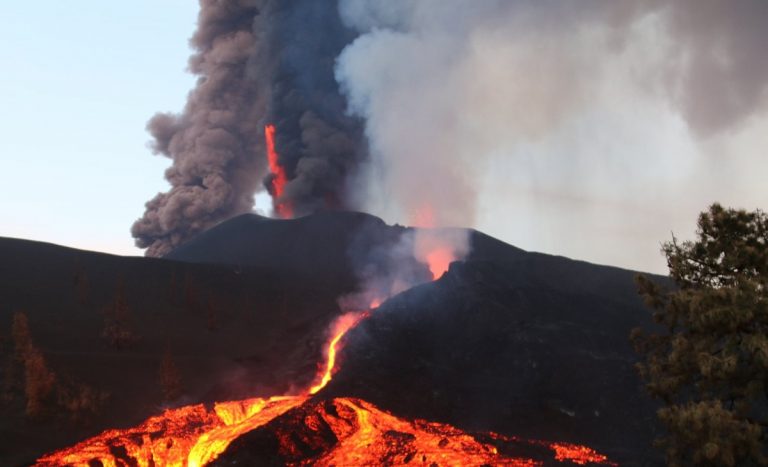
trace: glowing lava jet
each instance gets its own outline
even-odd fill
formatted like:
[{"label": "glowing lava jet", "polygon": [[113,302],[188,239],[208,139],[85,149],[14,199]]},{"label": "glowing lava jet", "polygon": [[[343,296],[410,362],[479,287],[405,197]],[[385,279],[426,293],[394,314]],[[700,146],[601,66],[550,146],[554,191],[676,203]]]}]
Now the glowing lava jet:
[{"label": "glowing lava jet", "polygon": [[281,199],[285,191],[285,187],[287,183],[287,175],[285,169],[279,163],[278,154],[275,148],[275,134],[276,130],[274,125],[269,124],[265,126],[265,139],[267,152],[267,156],[269,169],[273,176],[271,184],[275,211],[278,216],[285,219],[293,217],[293,211],[291,206]]},{"label": "glowing lava jet", "polygon": [[445,236],[445,232],[438,230],[433,208],[429,204],[424,204],[410,216],[410,224],[418,229],[415,234],[414,245],[414,257],[418,260],[427,265],[431,273],[433,280],[439,279],[449,268],[450,263],[459,259],[452,238]]}]

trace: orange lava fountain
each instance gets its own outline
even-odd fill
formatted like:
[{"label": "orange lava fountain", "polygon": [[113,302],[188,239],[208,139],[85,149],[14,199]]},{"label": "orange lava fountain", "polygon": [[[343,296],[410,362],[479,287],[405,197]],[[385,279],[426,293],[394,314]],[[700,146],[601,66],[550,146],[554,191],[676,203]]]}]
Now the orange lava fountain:
[{"label": "orange lava fountain", "polygon": [[278,154],[275,148],[275,132],[276,130],[274,125],[269,124],[265,126],[265,137],[269,170],[273,174],[272,185],[272,192],[274,203],[274,208],[279,217],[286,219],[294,216],[290,205],[280,200],[284,193],[287,182],[287,175],[285,170],[279,163],[278,158]]},{"label": "orange lava fountain", "polygon": [[428,267],[432,275],[433,280],[437,280],[448,270],[450,263],[457,259],[450,248],[446,247],[442,247],[431,252],[426,255],[426,259]]},{"label": "orange lava fountain", "polygon": [[430,271],[433,280],[439,279],[449,268],[450,263],[458,259],[452,245],[446,239],[441,237],[439,230],[435,229],[436,224],[434,211],[430,205],[424,204],[417,210],[411,214],[411,225],[420,229],[416,234],[414,249],[414,255],[416,259],[426,264]]}]

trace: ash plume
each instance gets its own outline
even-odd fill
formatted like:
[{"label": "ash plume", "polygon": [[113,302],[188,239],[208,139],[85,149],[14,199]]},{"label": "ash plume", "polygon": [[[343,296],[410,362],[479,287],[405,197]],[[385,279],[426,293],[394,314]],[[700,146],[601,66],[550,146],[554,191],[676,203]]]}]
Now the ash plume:
[{"label": "ash plume", "polygon": [[[149,124],[155,151],[174,160],[166,175],[172,187],[148,202],[146,213],[131,229],[138,245],[160,256],[201,230],[253,207],[254,193],[269,190],[275,206],[286,205],[297,216],[328,208],[364,210],[393,222],[439,227],[454,226],[481,227],[519,243],[518,232],[530,230],[530,247],[636,267],[652,252],[624,246],[616,240],[629,224],[635,238],[663,238],[678,219],[688,218],[714,198],[746,204],[720,185],[717,175],[727,171],[747,180],[743,166],[764,167],[763,159],[723,156],[714,163],[703,157],[711,152],[729,153],[757,144],[768,120],[768,63],[762,53],[768,43],[768,2],[757,0],[624,0],[619,2],[551,0],[255,0],[223,1],[203,0],[190,70],[200,77],[182,114],[158,114]],[[265,157],[263,127],[268,123],[276,125],[276,150],[286,181],[277,200]],[[579,236],[598,235],[614,229],[615,255],[638,253],[634,258],[601,257],[608,247],[586,252],[573,245]],[[764,184],[743,184],[748,199],[765,199]],[[636,206],[648,205],[649,190],[658,198],[639,226]],[[519,228],[504,220],[512,213],[528,225]],[[664,199],[687,200],[685,205],[670,206]],[[582,229],[577,235],[551,233]]]},{"label": "ash plume", "polygon": [[146,203],[146,212],[130,229],[138,245],[150,256],[161,256],[202,230],[235,215],[252,210],[254,194],[261,189],[270,189],[271,185],[264,152],[263,129],[268,122],[277,127],[276,147],[280,165],[287,171],[288,181],[281,202],[290,204],[293,212],[299,215],[320,209],[348,207],[346,192],[347,177],[365,155],[360,122],[344,114],[346,102],[338,92],[333,72],[334,59],[355,34],[341,24],[335,0],[201,0],[197,30],[190,42],[195,51],[189,62],[189,70],[199,77],[181,114],[159,113],[149,121],[148,129],[153,137],[152,150],[173,160],[165,176],[172,186]]}]

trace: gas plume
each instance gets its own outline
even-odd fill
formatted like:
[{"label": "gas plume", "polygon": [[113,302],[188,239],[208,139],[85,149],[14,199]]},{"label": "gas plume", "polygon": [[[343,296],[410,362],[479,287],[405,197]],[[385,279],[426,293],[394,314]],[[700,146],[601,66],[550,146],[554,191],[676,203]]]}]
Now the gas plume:
[{"label": "gas plume", "polygon": [[[148,202],[146,213],[131,229],[136,240],[151,255],[162,255],[194,234],[233,215],[253,209],[253,194],[266,188],[278,216],[307,214],[321,209],[352,208],[378,215],[388,222],[413,223],[427,206],[434,226],[480,226],[493,232],[511,212],[527,221],[533,240],[504,236],[527,245],[578,256],[592,255],[563,249],[575,228],[591,236],[637,223],[637,205],[647,205],[649,186],[657,198],[645,219],[656,219],[659,225],[641,224],[631,232],[638,238],[664,238],[676,218],[690,218],[713,197],[744,204],[703,177],[713,170],[707,157],[713,141],[724,141],[717,171],[744,172],[728,153],[746,146],[730,139],[757,141],[768,120],[768,62],[762,56],[768,37],[768,3],[761,0],[726,2],[714,0],[539,1],[393,0],[203,0],[189,69],[200,78],[181,114],[158,114],[148,123],[155,151],[173,159],[166,176],[172,187]],[[285,183],[274,183],[281,175],[269,171],[263,129],[273,124],[276,164],[284,170]],[[765,199],[763,184],[751,184],[744,201]],[[737,159],[740,167],[762,163],[754,154]],[[650,252],[621,243],[620,250],[648,257]],[[687,199],[687,205],[668,206],[663,199]],[[631,207],[606,214],[606,204]],[[552,219],[563,219],[569,234],[551,234],[564,228]],[[616,218],[616,226],[589,227]],[[616,264],[623,261],[592,257]],[[539,240],[552,237],[551,246]]]},{"label": "gas plume", "polygon": [[[338,58],[336,75],[354,113],[365,120],[371,155],[355,185],[366,209],[390,222],[410,220],[425,202],[433,208],[437,225],[478,226],[530,247],[590,258],[609,249],[608,242],[596,239],[598,252],[579,249],[584,237],[614,234],[616,246],[612,256],[599,257],[602,261],[648,267],[645,258],[656,257],[656,241],[640,246],[640,238],[664,238],[676,218],[689,219],[714,196],[731,199],[733,195],[704,180],[706,145],[716,139],[727,138],[766,113],[768,69],[763,50],[768,40],[768,3],[758,0],[740,2],[648,0],[629,0],[620,2],[549,0],[544,1],[378,0],[340,0],[340,12],[346,24],[361,34]],[[754,154],[750,165],[721,150],[716,165],[736,175],[761,162]],[[767,193],[761,184],[753,184],[747,201],[764,199]]]},{"label": "gas plume", "polygon": [[181,114],[159,113],[150,120],[147,127],[153,137],[152,150],[173,160],[165,175],[172,187],[147,202],[145,214],[131,228],[138,247],[146,248],[149,256],[161,256],[197,233],[225,219],[252,209],[254,194],[262,187],[274,194],[274,176],[268,170],[263,128],[267,123],[275,126],[275,148],[286,178],[281,195],[274,205],[278,211],[289,205],[296,216],[327,207],[347,208],[346,180],[365,153],[359,121],[344,115],[345,99],[339,95],[333,73],[333,60],[355,34],[341,24],[335,0],[239,0],[231,1],[201,0],[197,30],[190,42],[195,51],[189,62],[189,70],[199,78]]}]

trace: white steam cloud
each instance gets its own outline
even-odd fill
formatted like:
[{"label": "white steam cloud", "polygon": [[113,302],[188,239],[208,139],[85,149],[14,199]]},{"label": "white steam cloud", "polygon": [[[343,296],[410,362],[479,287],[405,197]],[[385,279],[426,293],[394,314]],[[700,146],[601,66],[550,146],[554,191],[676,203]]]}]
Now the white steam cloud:
[{"label": "white steam cloud", "polygon": [[685,235],[692,229],[696,213],[715,200],[751,208],[768,198],[768,188],[753,175],[768,168],[763,155],[768,124],[765,111],[768,100],[768,2],[757,0],[726,2],[714,0],[628,0],[619,2],[550,0],[386,0],[339,0],[343,22],[361,34],[337,59],[336,76],[353,114],[364,118],[372,158],[355,183],[363,208],[390,221],[414,222],[428,206],[437,226],[475,226],[524,247],[643,269],[662,271],[658,245],[674,230]]}]

